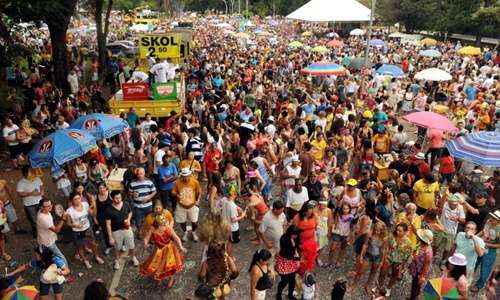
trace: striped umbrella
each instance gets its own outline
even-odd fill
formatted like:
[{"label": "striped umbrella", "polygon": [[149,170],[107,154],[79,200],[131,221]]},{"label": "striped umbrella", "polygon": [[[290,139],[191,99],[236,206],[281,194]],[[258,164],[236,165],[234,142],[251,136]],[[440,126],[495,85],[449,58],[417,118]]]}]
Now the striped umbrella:
[{"label": "striped umbrella", "polygon": [[301,73],[306,74],[317,76],[341,75],[346,75],[346,69],[342,66],[341,65],[329,62],[317,62],[319,63],[314,63],[305,68],[301,70]]},{"label": "striped umbrella", "polygon": [[38,294],[38,290],[33,286],[24,286],[22,287],[16,288],[6,293],[2,298],[2,300],[30,300],[37,299]]},{"label": "striped umbrella", "polygon": [[492,167],[500,167],[500,131],[482,131],[480,132],[474,132],[447,142],[446,146],[452,156],[481,166]]}]

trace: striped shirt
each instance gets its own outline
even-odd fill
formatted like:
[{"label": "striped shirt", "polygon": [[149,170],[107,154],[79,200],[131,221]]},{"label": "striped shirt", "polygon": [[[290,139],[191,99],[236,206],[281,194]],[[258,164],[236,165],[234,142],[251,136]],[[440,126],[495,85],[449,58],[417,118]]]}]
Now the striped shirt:
[{"label": "striped shirt", "polygon": [[188,140],[186,147],[186,151],[189,155],[189,153],[193,153],[194,157],[198,160],[200,161],[203,156],[203,149],[204,145],[202,141],[199,137],[193,137]]},{"label": "striped shirt", "polygon": [[[133,193],[134,207],[143,208],[152,206],[152,200],[146,200],[146,198],[156,192],[156,188],[152,181],[147,179],[141,181],[135,180],[129,183],[129,191]],[[138,193],[136,197],[134,193]]]}]

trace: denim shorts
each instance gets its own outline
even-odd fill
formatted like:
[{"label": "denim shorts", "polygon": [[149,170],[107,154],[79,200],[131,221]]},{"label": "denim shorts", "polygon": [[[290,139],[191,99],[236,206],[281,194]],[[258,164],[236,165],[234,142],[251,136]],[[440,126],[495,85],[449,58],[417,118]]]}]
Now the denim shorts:
[{"label": "denim shorts", "polygon": [[368,261],[375,264],[379,264],[381,261],[381,255],[373,255],[369,253],[365,253],[365,254],[364,258]]},{"label": "denim shorts", "polygon": [[51,284],[44,283],[40,281],[40,287],[39,285],[40,292],[40,296],[45,296],[49,295],[51,287],[54,294],[61,294],[63,290],[63,289],[62,285],[57,283]]}]

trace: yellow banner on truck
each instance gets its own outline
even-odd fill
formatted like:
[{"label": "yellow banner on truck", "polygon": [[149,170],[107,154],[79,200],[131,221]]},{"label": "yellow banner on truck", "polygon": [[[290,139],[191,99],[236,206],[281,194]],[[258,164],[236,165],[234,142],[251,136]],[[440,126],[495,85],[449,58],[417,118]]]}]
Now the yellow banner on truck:
[{"label": "yellow banner on truck", "polygon": [[141,35],[139,41],[139,54],[140,58],[145,58],[149,56],[153,56],[159,58],[179,58],[181,55],[180,51],[181,39],[181,34],[153,34],[151,35]]}]

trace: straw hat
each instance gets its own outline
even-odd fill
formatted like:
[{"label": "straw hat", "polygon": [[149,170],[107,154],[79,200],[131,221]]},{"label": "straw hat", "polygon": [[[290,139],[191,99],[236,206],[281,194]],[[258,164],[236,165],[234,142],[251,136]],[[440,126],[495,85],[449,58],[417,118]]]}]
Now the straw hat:
[{"label": "straw hat", "polygon": [[422,152],[420,152],[416,154],[415,158],[419,160],[424,160],[425,158],[425,154]]},{"label": "straw hat", "polygon": [[426,244],[431,244],[433,240],[433,234],[431,230],[427,229],[418,229],[417,231],[417,235],[421,241],[422,241]]}]

